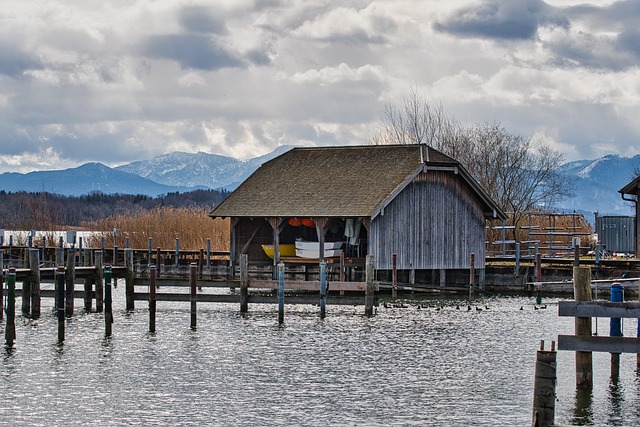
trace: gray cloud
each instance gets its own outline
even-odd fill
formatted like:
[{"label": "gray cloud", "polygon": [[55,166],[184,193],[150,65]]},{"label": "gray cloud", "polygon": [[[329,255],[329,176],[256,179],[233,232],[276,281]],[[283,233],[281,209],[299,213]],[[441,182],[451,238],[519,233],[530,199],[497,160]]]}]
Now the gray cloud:
[{"label": "gray cloud", "polygon": [[180,10],[178,19],[183,28],[189,32],[208,34],[214,34],[221,35],[229,33],[223,18],[210,8],[202,6],[187,6]]},{"label": "gray cloud", "polygon": [[24,71],[31,69],[40,69],[42,66],[41,62],[33,55],[24,51],[18,47],[3,43],[0,43],[0,74],[15,78],[21,76]]},{"label": "gray cloud", "polygon": [[544,2],[540,0],[489,0],[477,6],[468,7],[457,11],[445,21],[434,24],[434,28],[439,31],[467,37],[475,37],[495,39],[511,39],[522,40],[531,39],[535,37],[540,26],[562,27],[567,29],[569,22],[566,18],[554,14],[551,8]]},{"label": "gray cloud", "polygon": [[243,62],[220,46],[209,36],[200,34],[173,34],[169,35],[158,35],[150,37],[146,42],[144,46],[144,53],[152,57],[177,61],[182,67],[187,69],[214,70],[225,68],[233,68],[243,66]]}]

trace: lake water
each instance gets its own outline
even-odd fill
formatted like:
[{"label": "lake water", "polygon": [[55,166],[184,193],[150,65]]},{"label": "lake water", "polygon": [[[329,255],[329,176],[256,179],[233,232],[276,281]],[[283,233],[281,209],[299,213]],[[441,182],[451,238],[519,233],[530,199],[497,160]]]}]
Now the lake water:
[{"label": "lake water", "polygon": [[[476,301],[483,311],[467,310],[466,300],[448,297],[402,300],[408,308],[378,308],[376,316],[365,318],[363,307],[327,306],[327,318],[320,320],[317,306],[287,306],[284,325],[278,326],[276,305],[250,305],[248,315],[240,315],[237,304],[198,304],[198,329],[190,331],[189,303],[158,302],[157,334],[148,334],[148,304],[138,302],[134,313],[124,311],[124,285],[114,290],[113,337],[105,340],[103,315],[80,312],[67,321],[65,344],[57,345],[57,322],[50,299],[43,300],[43,317],[35,321],[19,318],[15,348],[1,350],[0,375],[0,425],[202,425],[407,426],[530,426],[535,359],[541,338],[548,343],[559,334],[573,334],[573,319],[557,317],[557,299],[545,299],[547,310],[534,310],[535,300],[524,297],[487,298]],[[634,426],[640,424],[640,377],[636,371],[636,355],[621,355],[620,381],[612,384],[609,373],[609,354],[594,353],[594,391],[585,397],[576,395],[574,355],[570,352],[558,352],[557,424]],[[637,321],[626,320],[624,334],[635,336]],[[608,335],[608,319],[599,319],[598,331]]]}]

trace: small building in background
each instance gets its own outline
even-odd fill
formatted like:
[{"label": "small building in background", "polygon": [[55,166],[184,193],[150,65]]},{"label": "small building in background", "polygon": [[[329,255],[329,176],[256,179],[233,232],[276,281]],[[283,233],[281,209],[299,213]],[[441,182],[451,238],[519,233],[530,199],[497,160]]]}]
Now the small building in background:
[{"label": "small building in background", "polygon": [[233,266],[242,254],[248,254],[250,260],[269,262],[269,255],[264,247],[270,246],[274,265],[282,258],[306,255],[296,247],[314,241],[318,260],[337,255],[336,246],[349,258],[362,260],[367,253],[374,256],[375,268],[382,276],[391,270],[394,253],[401,277],[409,281],[449,281],[448,271],[463,270],[467,285],[469,281],[470,254],[475,254],[475,268],[482,270],[485,265],[485,228],[487,219],[503,219],[507,217],[459,162],[426,145],[370,145],[358,146],[295,148],[264,164],[258,169],[210,213],[211,217],[229,217],[231,225],[230,257]]},{"label": "small building in background", "polygon": [[638,201],[640,193],[640,176],[633,180],[628,184],[619,190],[623,199],[635,204],[635,215],[633,232],[634,240],[634,253],[635,257],[640,257],[640,231],[638,226],[640,219],[640,208],[638,205]]},{"label": "small building in background", "polygon": [[596,211],[595,218],[595,230],[598,236],[598,242],[607,253],[628,254],[634,254],[635,250],[635,218],[627,216],[600,216]]}]

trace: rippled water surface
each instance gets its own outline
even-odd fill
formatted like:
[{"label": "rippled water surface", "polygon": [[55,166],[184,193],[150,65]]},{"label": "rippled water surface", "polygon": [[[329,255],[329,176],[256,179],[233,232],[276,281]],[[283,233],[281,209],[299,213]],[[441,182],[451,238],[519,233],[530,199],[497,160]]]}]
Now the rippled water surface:
[{"label": "rippled water surface", "polygon": [[[198,304],[198,329],[190,331],[189,303],[158,303],[157,334],[148,334],[148,306],[138,301],[135,312],[126,313],[122,286],[115,290],[113,336],[105,340],[103,315],[77,312],[66,324],[65,344],[57,345],[57,323],[50,300],[43,301],[43,317],[35,321],[18,318],[16,347],[2,350],[0,369],[0,425],[308,425],[530,426],[535,356],[541,338],[548,341],[573,332],[573,319],[557,317],[557,299],[546,299],[547,310],[534,310],[535,299],[508,297],[477,300],[483,311],[468,310],[465,299],[430,297],[402,300],[407,308],[378,308],[376,316],[365,318],[363,307],[327,306],[327,319],[319,319],[317,306],[287,306],[284,325],[278,326],[276,305],[252,305],[244,317],[236,304]],[[640,378],[636,371],[636,355],[622,355],[619,382],[610,381],[609,354],[594,353],[594,392],[588,396],[576,396],[574,358],[571,352],[558,352],[557,424],[592,425],[640,425]],[[624,335],[635,335],[637,321],[627,320]],[[600,319],[599,332],[608,335],[608,319]],[[3,344],[5,321],[0,322]]]}]

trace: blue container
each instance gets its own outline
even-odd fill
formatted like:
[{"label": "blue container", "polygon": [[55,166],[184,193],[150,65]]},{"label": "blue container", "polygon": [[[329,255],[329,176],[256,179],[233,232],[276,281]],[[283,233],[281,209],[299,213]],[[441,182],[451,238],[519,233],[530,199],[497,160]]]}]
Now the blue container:
[{"label": "blue container", "polygon": [[[610,294],[610,302],[624,302],[624,288],[621,284],[616,282],[611,285]],[[622,336],[622,323],[620,318],[610,318],[610,336],[615,337]]]}]

